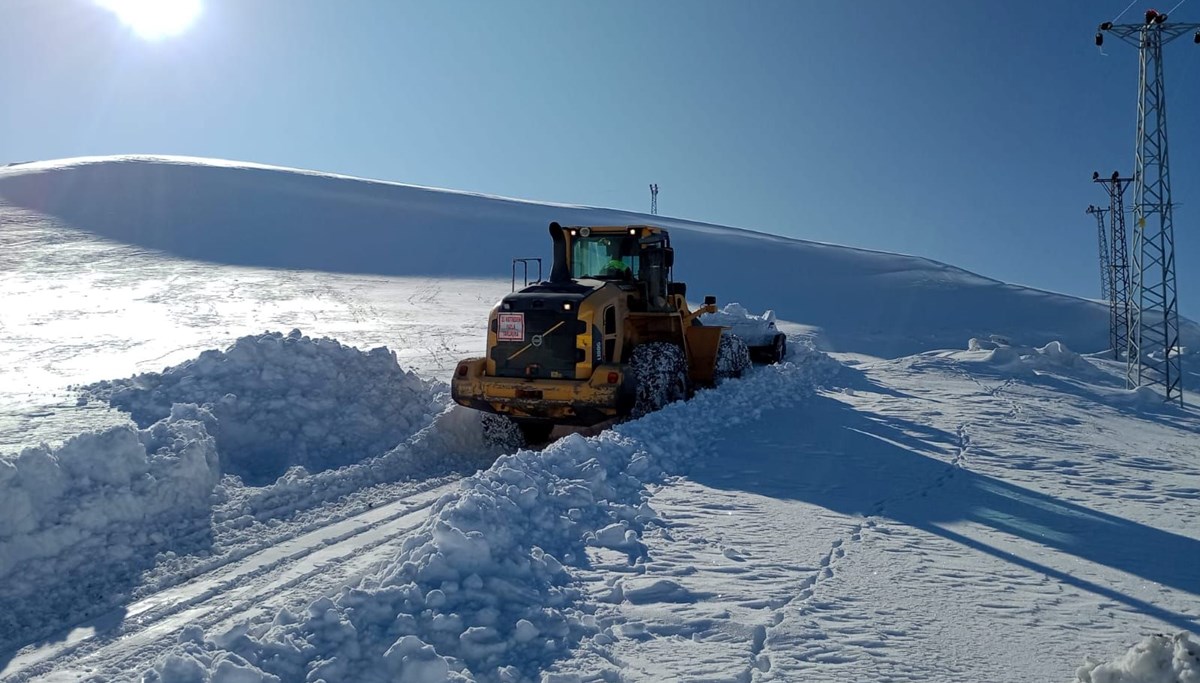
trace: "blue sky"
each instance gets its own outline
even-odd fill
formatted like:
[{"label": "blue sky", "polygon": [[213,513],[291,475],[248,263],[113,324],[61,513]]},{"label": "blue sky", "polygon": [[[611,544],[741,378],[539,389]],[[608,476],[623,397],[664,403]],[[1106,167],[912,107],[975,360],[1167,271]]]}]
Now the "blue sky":
[{"label": "blue sky", "polygon": [[[660,213],[809,239],[927,256],[1000,279],[1085,296],[1099,294],[1094,223],[1084,208],[1107,201],[1090,172],[1131,169],[1134,151],[1136,50],[1110,38],[1103,55],[1091,42],[1096,25],[1123,10],[1125,0],[870,1],[841,3],[798,0],[718,1],[709,0],[607,1],[204,0],[204,12],[189,33],[147,43],[87,0],[2,0],[0,21],[0,162],[117,153],[184,154],[268,163],[516,197],[638,210],[649,208],[648,182],[660,184]],[[1169,46],[1166,59],[1181,311],[1200,317],[1200,154],[1199,48],[1188,37]],[[1173,18],[1200,22],[1200,3],[1184,3]],[[1138,4],[1123,19],[1134,22],[1145,8]]]}]

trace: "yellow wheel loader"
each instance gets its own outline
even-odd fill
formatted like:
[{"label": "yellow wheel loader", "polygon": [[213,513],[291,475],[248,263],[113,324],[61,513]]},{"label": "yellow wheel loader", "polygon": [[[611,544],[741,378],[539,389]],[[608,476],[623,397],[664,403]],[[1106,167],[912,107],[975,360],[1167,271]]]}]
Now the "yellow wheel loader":
[{"label": "yellow wheel loader", "polygon": [[696,388],[712,385],[720,376],[739,376],[750,363],[750,350],[722,327],[701,325],[699,315],[716,312],[716,297],[707,296],[703,306],[694,311],[688,308],[685,284],[672,279],[674,255],[667,230],[651,226],[563,226],[552,222],[548,228],[553,242],[553,263],[549,278],[516,291],[516,266],[519,261],[528,269],[530,259],[514,259],[513,291],[494,307],[488,318],[486,357],[465,359],[457,365],[451,384],[454,401],[485,412],[484,429],[489,439],[521,445],[546,442],[555,425],[587,426],[654,411],[676,400],[687,399]]}]

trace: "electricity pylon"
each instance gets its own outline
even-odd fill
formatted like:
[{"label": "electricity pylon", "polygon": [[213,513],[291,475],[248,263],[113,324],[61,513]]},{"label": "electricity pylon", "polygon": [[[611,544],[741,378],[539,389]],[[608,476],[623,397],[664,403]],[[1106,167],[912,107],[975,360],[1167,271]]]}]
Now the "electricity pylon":
[{"label": "electricity pylon", "polygon": [[1106,32],[1139,49],[1139,95],[1134,177],[1134,237],[1129,341],[1127,347],[1127,382],[1131,387],[1150,386],[1161,387],[1165,400],[1183,402],[1179,341],[1178,302],[1176,280],[1173,214],[1169,169],[1162,46],[1190,32],[1195,32],[1194,42],[1200,43],[1200,24],[1168,24],[1166,15],[1149,9],[1142,24],[1101,24],[1096,35],[1096,45],[1102,45]]},{"label": "electricity pylon", "polygon": [[1124,204],[1123,197],[1128,184],[1132,182],[1132,178],[1122,178],[1115,170],[1110,178],[1101,178],[1098,172],[1093,174],[1093,182],[1102,184],[1108,193],[1110,201],[1108,211],[1110,228],[1109,241],[1111,254],[1109,259],[1111,292],[1109,297],[1110,309],[1110,337],[1115,359],[1120,359],[1122,355],[1127,353],[1129,334],[1130,306],[1130,276]]}]

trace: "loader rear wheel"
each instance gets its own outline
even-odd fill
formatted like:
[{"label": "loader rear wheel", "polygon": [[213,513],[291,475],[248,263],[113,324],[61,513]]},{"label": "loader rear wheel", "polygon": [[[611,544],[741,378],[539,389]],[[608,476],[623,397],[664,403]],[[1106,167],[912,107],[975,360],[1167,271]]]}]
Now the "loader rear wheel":
[{"label": "loader rear wheel", "polygon": [[638,346],[633,351],[630,366],[636,380],[636,393],[632,416],[637,418],[660,409],[673,402],[687,398],[688,388],[687,365],[683,350],[677,345],[666,342],[652,342]]},{"label": "loader rear wheel", "polygon": [[489,445],[501,448],[505,450],[516,450],[525,446],[526,442],[523,432],[515,421],[505,415],[484,413],[482,417],[482,429],[484,441]]},{"label": "loader rear wheel", "polygon": [[731,378],[740,378],[751,365],[751,359],[749,347],[741,337],[725,332],[720,339],[717,354],[715,370],[715,377],[719,380]]},{"label": "loader rear wheel", "polygon": [[540,421],[521,421],[516,423],[526,445],[533,446],[544,444],[550,441],[550,436],[555,426],[553,423]]}]

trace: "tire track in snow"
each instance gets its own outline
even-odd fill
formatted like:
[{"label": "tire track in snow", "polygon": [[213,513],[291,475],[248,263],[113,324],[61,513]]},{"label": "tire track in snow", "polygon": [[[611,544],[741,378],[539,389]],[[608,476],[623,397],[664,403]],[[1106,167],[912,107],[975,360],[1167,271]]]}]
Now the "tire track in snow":
[{"label": "tire track in snow", "polygon": [[[239,623],[254,615],[269,612],[277,598],[293,601],[337,587],[393,553],[390,543],[412,532],[426,519],[429,507],[458,482],[454,482],[380,507],[263,550],[241,560],[220,567],[189,582],[159,592],[75,628],[58,641],[16,655],[0,673],[2,680],[27,681],[54,672],[53,680],[94,677],[98,668],[119,672],[152,658],[176,641],[170,637],[192,623],[205,628],[235,618]],[[108,631],[99,631],[95,625],[115,621],[120,625]],[[295,592],[299,586],[308,586],[307,590]]]}]

